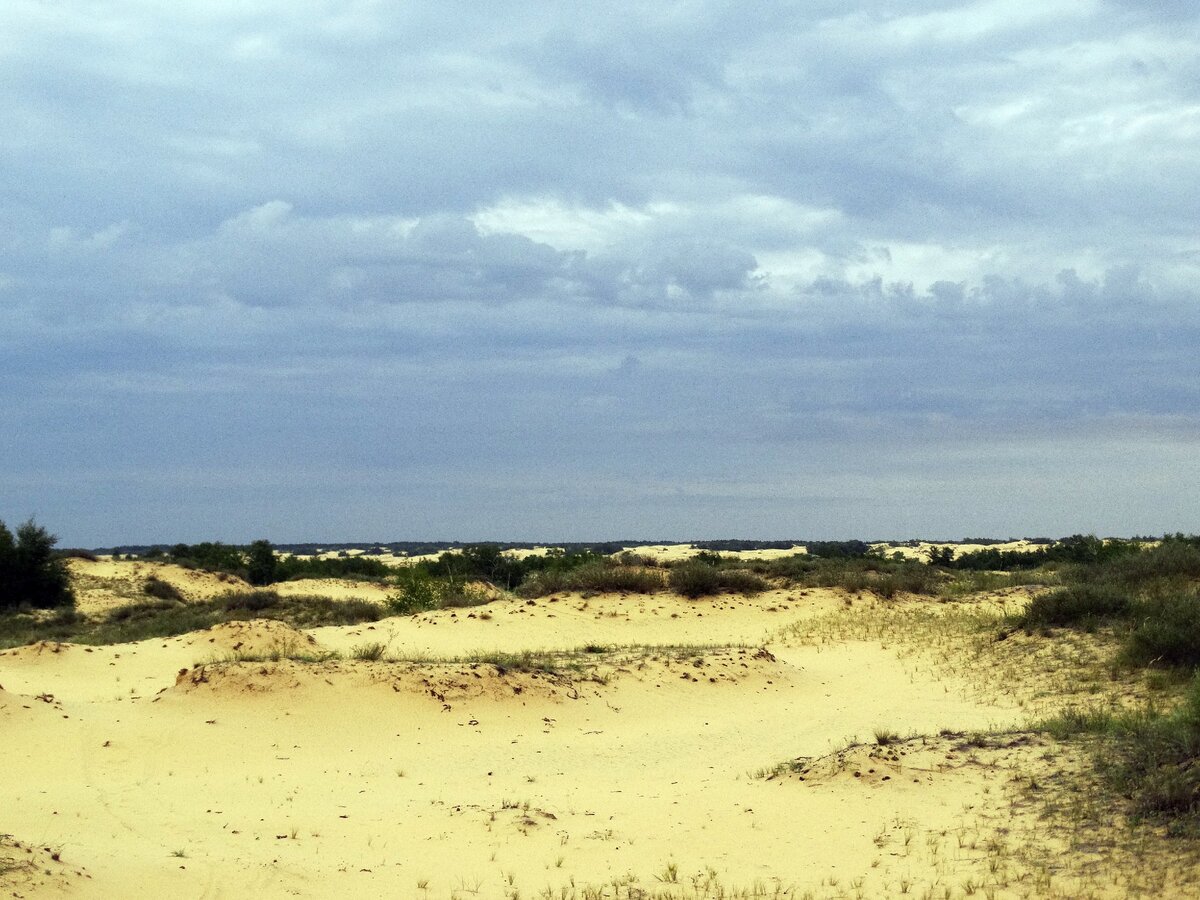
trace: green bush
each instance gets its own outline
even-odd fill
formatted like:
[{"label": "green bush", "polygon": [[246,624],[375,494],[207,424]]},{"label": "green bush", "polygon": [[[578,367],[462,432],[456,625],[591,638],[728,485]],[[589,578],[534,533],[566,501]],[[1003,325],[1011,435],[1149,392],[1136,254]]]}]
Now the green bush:
[{"label": "green bush", "polygon": [[889,559],[869,555],[857,557],[847,555],[828,558],[817,557],[807,554],[795,554],[790,556],[747,563],[746,567],[758,574],[772,578],[782,578],[793,584],[808,587],[841,588],[849,592],[871,591],[885,597],[891,597],[900,592],[931,595],[936,594],[947,577],[937,569],[917,561]]},{"label": "green bush", "polygon": [[470,584],[448,584],[441,594],[440,604],[441,608],[463,608],[483,605],[492,601],[495,597],[486,589],[482,588],[476,583]]},{"label": "green bush", "polygon": [[53,551],[57,539],[31,519],[18,527],[15,536],[0,520],[0,610],[26,607],[43,609],[73,605],[74,601],[65,564]]},{"label": "green bush", "polygon": [[275,569],[273,577],[274,581],[296,580],[306,578],[331,578],[373,580],[382,580],[390,577],[395,573],[385,562],[363,555],[332,558],[324,558],[289,556],[276,558]]},{"label": "green bush", "polygon": [[393,615],[410,615],[420,612],[434,609],[440,607],[441,593],[441,585],[420,570],[412,570],[403,573],[398,592],[389,596],[385,602],[389,610]]},{"label": "green bush", "polygon": [[237,591],[226,594],[219,598],[224,610],[230,612],[244,611],[249,612],[259,612],[280,605],[281,597],[277,592],[268,590],[254,590],[252,591]]},{"label": "green bush", "polygon": [[693,598],[718,594],[721,589],[719,572],[714,566],[702,561],[688,560],[671,568],[668,581],[671,589],[682,596]]},{"label": "green bush", "polygon": [[860,540],[849,540],[845,541],[812,541],[805,544],[806,551],[810,556],[833,559],[860,558],[870,553],[870,545]]},{"label": "green bush", "polygon": [[1132,587],[1147,587],[1159,582],[1183,582],[1200,577],[1200,549],[1185,540],[1172,539],[1150,549],[1117,560],[1105,570],[1089,573],[1094,578],[1104,578],[1117,581]]},{"label": "green bush", "polygon": [[1167,824],[1170,833],[1198,833],[1200,827],[1200,677],[1194,677],[1183,704],[1166,714],[1151,707],[1135,710],[1073,709],[1037,726],[1061,740],[1088,733],[1100,737],[1096,750],[1098,769],[1115,792],[1130,801],[1135,817],[1152,819]]},{"label": "green bush", "polygon": [[524,597],[539,597],[572,590],[572,573],[564,570],[548,570],[531,573],[517,589],[517,595]]},{"label": "green bush", "polygon": [[1125,592],[1103,585],[1085,585],[1065,587],[1033,598],[1018,621],[1019,626],[1027,628],[1048,627],[1093,626],[1099,622],[1127,618],[1132,610],[1132,602]]},{"label": "green bush", "polygon": [[715,595],[726,592],[753,594],[769,589],[769,584],[760,576],[746,569],[722,568],[695,557],[671,568],[668,579],[669,588],[677,593],[690,598]]},{"label": "green bush", "polygon": [[755,594],[769,589],[770,585],[767,581],[758,575],[745,569],[735,568],[718,570],[721,588],[726,591],[748,595]]},{"label": "green bush", "polygon": [[183,597],[175,586],[170,583],[158,578],[154,576],[149,576],[143,586],[143,593],[148,596],[163,600],[182,601]]},{"label": "green bush", "polygon": [[588,563],[577,568],[569,574],[568,582],[573,590],[603,592],[653,593],[664,588],[664,579],[662,573],[655,569],[648,569],[619,565],[608,561]]},{"label": "green bush", "polygon": [[1193,593],[1185,593],[1152,598],[1141,601],[1134,608],[1135,626],[1129,637],[1125,653],[1128,661],[1144,665],[1159,664],[1173,666],[1200,667],[1200,597]]}]

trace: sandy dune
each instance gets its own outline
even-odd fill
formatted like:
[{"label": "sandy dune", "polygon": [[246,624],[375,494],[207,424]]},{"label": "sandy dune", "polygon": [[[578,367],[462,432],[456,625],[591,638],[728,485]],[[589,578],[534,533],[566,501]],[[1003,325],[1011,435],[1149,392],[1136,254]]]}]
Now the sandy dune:
[{"label": "sandy dune", "polygon": [[245,582],[234,576],[189,569],[170,563],[151,561],[116,561],[109,559],[94,561],[73,558],[67,561],[79,611],[86,614],[94,614],[134,602],[148,599],[143,588],[148,578],[154,577],[173,585],[187,601],[205,600],[232,590],[250,588]]},{"label": "sandy dune", "polygon": [[[6,875],[18,896],[135,897],[452,897],[619,896],[717,896],[717,888],[758,890],[753,896],[899,896],[909,890],[992,885],[992,896],[1038,896],[1032,876],[989,840],[1036,830],[1036,816],[1013,805],[1013,772],[1046,770],[1045,748],[1025,743],[973,748],[960,736],[874,747],[876,730],[932,735],[1014,725],[1022,716],[1011,700],[982,701],[964,682],[919,672],[879,643],[782,641],[783,626],[812,621],[843,604],[834,591],[777,591],[752,599],[559,595],[304,632],[276,622],[233,623],[176,638],[97,648],[45,643],[0,653],[0,764],[8,775],[0,785],[9,853],[54,853],[56,867],[12,868]],[[571,651],[551,673],[463,657],[493,651]],[[352,659],[354,649],[378,642],[395,661]],[[298,654],[315,660],[332,650],[343,656],[319,663],[270,658]],[[836,753],[854,740],[872,744]]]},{"label": "sandy dune", "polygon": [[925,541],[917,542],[915,546],[893,546],[887,543],[878,543],[871,545],[873,550],[890,557],[898,554],[904,558],[928,562],[932,550],[948,547],[954,551],[954,557],[987,549],[1002,551],[1031,552],[1038,549],[1043,545],[1024,539],[1001,543],[987,544],[955,543],[951,544]]}]

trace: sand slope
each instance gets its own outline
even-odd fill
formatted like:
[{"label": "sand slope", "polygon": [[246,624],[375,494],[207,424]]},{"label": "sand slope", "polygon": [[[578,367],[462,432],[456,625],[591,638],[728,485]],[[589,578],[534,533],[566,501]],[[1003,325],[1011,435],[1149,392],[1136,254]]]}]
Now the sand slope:
[{"label": "sand slope", "polygon": [[[880,729],[936,735],[1015,723],[1020,713],[1009,701],[982,702],[958,682],[921,675],[877,642],[795,647],[773,640],[783,626],[841,604],[835,592],[776,592],[752,600],[562,596],[530,603],[519,599],[307,634],[275,622],[236,623],[177,638],[98,648],[45,644],[0,654],[1,808],[7,811],[5,830],[62,849],[63,873],[19,887],[24,896],[50,895],[66,886],[76,897],[530,897],[614,884],[651,891],[781,885],[837,897],[857,878],[862,897],[900,896],[901,884],[941,885],[988,878],[987,837],[1017,824],[1005,792],[1014,758],[1026,765],[1045,749],[1014,744],[968,765],[952,741],[827,755]],[[562,655],[555,672],[526,671],[505,662],[445,659],[481,651],[569,650],[589,645],[593,651]],[[329,650],[350,651],[372,641],[410,659],[297,661],[271,658],[283,646],[317,660]],[[1016,876],[994,896],[1032,896]],[[796,758],[826,759],[805,772]],[[696,645],[641,650],[643,644]]]}]

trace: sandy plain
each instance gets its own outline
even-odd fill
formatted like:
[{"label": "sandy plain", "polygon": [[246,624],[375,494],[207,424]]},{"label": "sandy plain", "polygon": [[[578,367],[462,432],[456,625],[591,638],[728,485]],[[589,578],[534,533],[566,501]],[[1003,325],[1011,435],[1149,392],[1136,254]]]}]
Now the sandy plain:
[{"label": "sandy plain", "polygon": [[[1192,874],[1157,844],[1131,847],[1112,830],[1080,837],[1081,820],[1068,814],[1083,764],[1079,751],[1018,730],[1047,690],[1036,678],[1023,688],[1020,649],[1005,645],[1003,666],[937,623],[965,607],[911,599],[889,603],[829,588],[690,600],[668,594],[506,598],[481,606],[302,632],[274,620],[233,623],[174,638],[96,647],[46,643],[0,652],[0,833],[0,885],[15,897],[556,897],[892,897],[1193,896]],[[193,601],[229,590],[230,580],[159,563],[72,561],[81,610],[102,610],[127,601],[148,573],[170,581]],[[342,582],[302,586],[307,592],[380,599],[378,586]],[[535,653],[552,664],[522,668],[497,654]],[[1158,859],[1156,878],[1137,880],[1129,867]],[[1010,596],[974,598],[977,606],[1021,601]],[[354,658],[376,643],[378,659]]]}]

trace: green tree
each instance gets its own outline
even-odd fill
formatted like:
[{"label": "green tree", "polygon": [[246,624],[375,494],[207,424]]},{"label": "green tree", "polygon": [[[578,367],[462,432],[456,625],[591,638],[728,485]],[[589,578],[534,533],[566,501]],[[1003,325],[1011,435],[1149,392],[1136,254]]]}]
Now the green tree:
[{"label": "green tree", "polygon": [[17,528],[15,536],[0,520],[0,609],[11,609],[26,606],[37,608],[49,608],[74,604],[65,563],[54,555],[53,549],[57,539],[31,519]]},{"label": "green tree", "polygon": [[251,584],[260,586],[274,583],[277,579],[277,572],[278,562],[272,545],[267,539],[253,541],[248,547],[247,579]]}]

